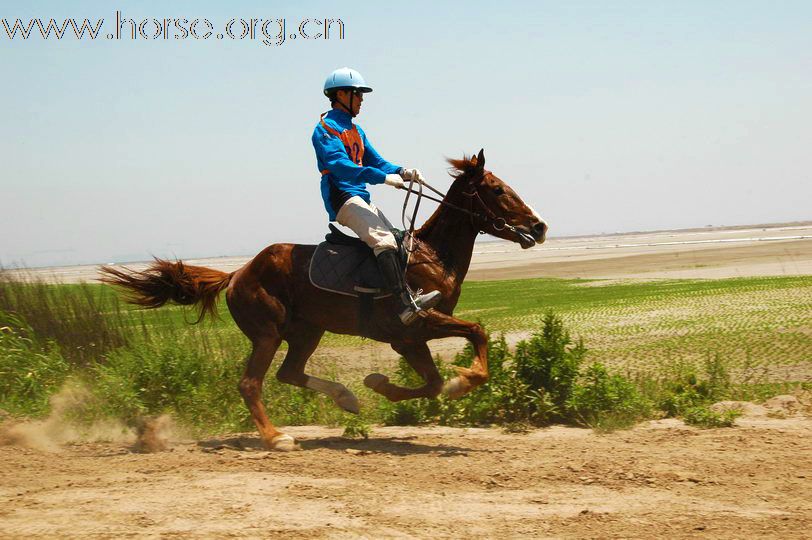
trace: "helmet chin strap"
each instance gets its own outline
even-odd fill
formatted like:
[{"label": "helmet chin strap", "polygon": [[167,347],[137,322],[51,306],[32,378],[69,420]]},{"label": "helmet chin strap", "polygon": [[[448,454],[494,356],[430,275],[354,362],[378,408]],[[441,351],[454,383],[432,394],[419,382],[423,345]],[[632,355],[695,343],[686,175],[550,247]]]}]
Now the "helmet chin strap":
[{"label": "helmet chin strap", "polygon": [[350,91],[350,104],[349,108],[343,104],[340,100],[336,100],[336,103],[348,113],[352,118],[356,117],[356,114],[354,114],[353,109],[355,93],[352,91]]}]

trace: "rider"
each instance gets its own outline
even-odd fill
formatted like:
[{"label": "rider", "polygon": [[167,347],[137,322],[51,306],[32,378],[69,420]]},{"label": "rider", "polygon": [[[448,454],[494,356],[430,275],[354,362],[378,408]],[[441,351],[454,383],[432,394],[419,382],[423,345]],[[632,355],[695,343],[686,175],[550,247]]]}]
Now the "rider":
[{"label": "rider", "polygon": [[323,114],[312,135],[312,142],[316,153],[318,169],[321,173],[321,192],[329,219],[350,228],[373,250],[388,290],[401,300],[404,308],[399,316],[403,324],[412,324],[420,310],[433,308],[442,297],[439,291],[412,296],[408,289],[398,254],[396,240],[391,231],[392,226],[384,215],[371,201],[366,184],[387,184],[399,189],[404,188],[404,180],[423,181],[422,174],[416,169],[407,169],[386,161],[371,145],[361,127],[351,121],[359,114],[364,94],[372,91],[358,71],[345,67],[333,71],[325,81],[323,92],[331,102],[332,109]]}]

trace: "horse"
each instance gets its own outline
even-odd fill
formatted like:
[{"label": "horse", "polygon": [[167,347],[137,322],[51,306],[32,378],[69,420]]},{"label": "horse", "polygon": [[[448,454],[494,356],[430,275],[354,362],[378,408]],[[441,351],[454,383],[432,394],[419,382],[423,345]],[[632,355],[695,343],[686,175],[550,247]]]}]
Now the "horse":
[{"label": "horse", "polygon": [[[361,336],[389,344],[425,382],[418,388],[404,388],[391,383],[386,375],[374,373],[364,378],[364,385],[393,402],[417,398],[436,398],[441,392],[454,400],[488,381],[487,338],[482,326],[452,316],[470,265],[476,236],[485,233],[520,244],[524,250],[544,242],[549,226],[508,184],[486,169],[483,149],[475,156],[449,160],[453,182],[438,208],[415,233],[406,278],[411,287],[442,292],[442,300],[434,309],[423,311],[416,322],[406,327],[398,317],[399,300],[392,296],[374,300],[370,325],[360,320],[358,299],[322,290],[310,283],[307,269],[317,246],[282,243],[270,245],[234,273],[158,259],[142,272],[102,266],[100,281],[123,288],[128,295],[127,301],[148,308],[157,308],[169,302],[200,307],[199,321],[213,312],[220,292],[226,289],[226,303],[235,322],[253,345],[238,387],[266,448],[288,452],[299,447],[291,435],[280,432],[269,420],[261,398],[264,378],[282,341],[287,341],[288,351],[276,374],[279,381],[326,394],[342,409],[358,414],[359,401],[344,385],[306,374],[305,365],[326,332]],[[444,384],[427,344],[432,339],[461,336],[471,342],[475,355],[470,367],[455,367],[458,374]]]}]

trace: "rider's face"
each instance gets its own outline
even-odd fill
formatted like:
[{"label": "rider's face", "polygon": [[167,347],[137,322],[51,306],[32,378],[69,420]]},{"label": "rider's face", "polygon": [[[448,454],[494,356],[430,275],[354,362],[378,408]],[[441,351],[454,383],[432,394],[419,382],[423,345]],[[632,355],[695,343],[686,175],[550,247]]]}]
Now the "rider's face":
[{"label": "rider's face", "polygon": [[[352,100],[352,112],[353,116],[357,116],[360,112],[362,101],[363,103],[364,96],[363,92],[356,90],[351,91],[347,90],[338,90],[336,98],[337,97],[338,101],[344,105],[348,110],[350,107],[350,103]],[[349,99],[354,95],[353,100]]]}]

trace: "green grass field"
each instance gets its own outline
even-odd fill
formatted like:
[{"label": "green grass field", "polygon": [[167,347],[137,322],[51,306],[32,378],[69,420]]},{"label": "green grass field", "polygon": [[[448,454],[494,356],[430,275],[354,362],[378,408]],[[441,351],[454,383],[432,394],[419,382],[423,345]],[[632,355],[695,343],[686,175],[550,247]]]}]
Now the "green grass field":
[{"label": "green grass field", "polygon": [[[752,362],[780,366],[800,366],[812,362],[812,276],[795,277],[629,282],[624,283],[581,280],[544,279],[474,282],[466,283],[454,316],[464,319],[481,321],[491,333],[526,333],[538,328],[546,312],[552,310],[563,319],[573,333],[584,338],[594,358],[610,364],[642,368],[668,359],[704,357],[708,353],[718,353],[742,363]],[[38,285],[29,298],[20,298],[15,309],[38,331],[35,312],[42,308],[59,313],[58,320],[40,332],[61,342],[59,325],[64,333],[73,333],[72,325],[80,325],[89,333],[94,333],[93,325],[109,325],[111,335],[117,332],[136,340],[146,336],[173,338],[179,335],[208,337],[236,348],[235,359],[241,359],[247,351],[247,343],[233,322],[222,298],[219,304],[218,317],[196,325],[188,324],[197,318],[194,311],[176,306],[144,311],[122,303],[112,288],[102,285]],[[354,347],[366,342],[357,337],[327,334],[321,345],[335,347]],[[102,343],[84,344],[78,334],[74,347],[92,351],[92,346],[119,345],[121,340],[101,334]],[[88,318],[83,305],[92,302],[100,315]],[[9,310],[11,302],[0,308]],[[26,306],[32,315],[26,316]]]},{"label": "green grass field", "polygon": [[563,280],[543,279],[472,283],[466,287],[456,315],[462,318],[483,320],[491,331],[516,332],[537,327],[547,309],[551,309],[561,316],[574,334],[582,336],[587,343],[592,357],[605,363],[632,368],[649,368],[670,360],[699,360],[710,354],[720,354],[736,364],[749,365],[798,367],[804,371],[812,366],[812,277],[796,277],[663,281],[602,284],[598,281]]},{"label": "green grass field", "polygon": [[[235,387],[250,345],[231,319],[222,299],[218,319],[191,326],[197,314],[177,306],[147,312],[122,303],[111,288],[101,285],[51,285],[0,280],[0,408],[15,414],[42,414],[48,411],[48,398],[68,380],[78,381],[92,389],[96,401],[79,415],[129,417],[171,410],[188,424],[219,429],[248,428],[251,424]],[[507,333],[510,342],[540,330],[546,312],[554,310],[575,338],[584,338],[588,362],[600,362],[628,374],[647,373],[655,377],[677,366],[700,366],[710,358],[721,359],[734,376],[759,382],[812,381],[812,277],[794,277],[632,282],[544,279],[466,283],[456,314],[459,318],[481,321],[492,334]],[[280,384],[271,377],[265,382],[274,420],[281,423],[341,422],[342,416],[325,397]],[[354,347],[375,347],[357,337],[328,335],[323,342],[333,354],[353,356]],[[342,380],[362,379],[338,369],[353,370],[352,363],[319,364],[310,371]],[[355,384],[363,402],[375,406],[371,396]]]}]

